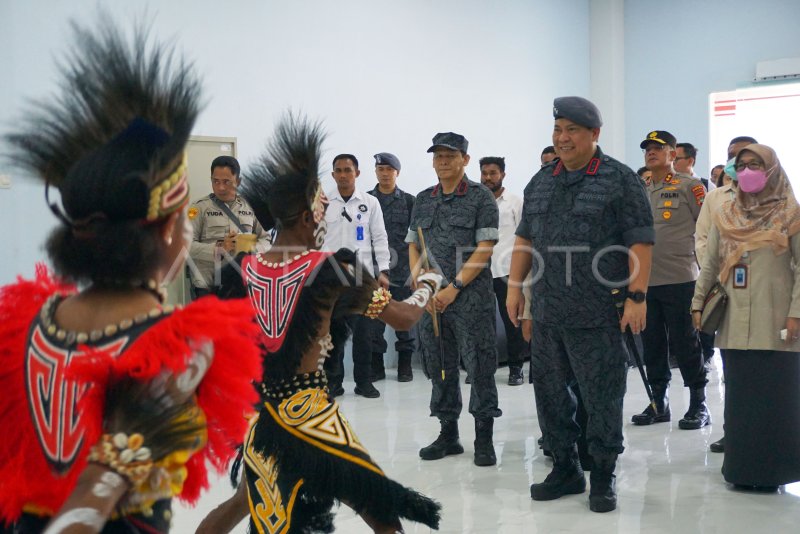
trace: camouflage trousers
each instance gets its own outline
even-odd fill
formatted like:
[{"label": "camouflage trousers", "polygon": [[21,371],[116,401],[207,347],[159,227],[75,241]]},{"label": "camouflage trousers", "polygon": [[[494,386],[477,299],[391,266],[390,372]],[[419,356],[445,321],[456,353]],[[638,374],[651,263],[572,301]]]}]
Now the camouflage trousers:
[{"label": "camouflage trousers", "polygon": [[[423,369],[432,383],[432,392],[430,404],[431,415],[444,420],[457,420],[462,410],[462,399],[458,364],[462,362],[471,381],[469,411],[475,418],[484,419],[499,417],[502,413],[498,407],[498,396],[494,376],[497,366],[497,356],[495,344],[494,316],[471,309],[467,314],[449,307],[443,314],[439,314],[441,342],[433,333],[432,318],[427,312],[418,324],[423,357]],[[441,376],[444,369],[444,380]]]},{"label": "camouflage trousers", "polygon": [[557,450],[573,447],[582,430],[576,420],[577,400],[569,384],[577,383],[588,415],[586,434],[589,453],[594,457],[620,454],[623,450],[622,420],[623,398],[626,391],[627,353],[621,333],[617,327],[597,328],[568,328],[534,322],[531,355],[531,372],[538,416],[547,448]]}]

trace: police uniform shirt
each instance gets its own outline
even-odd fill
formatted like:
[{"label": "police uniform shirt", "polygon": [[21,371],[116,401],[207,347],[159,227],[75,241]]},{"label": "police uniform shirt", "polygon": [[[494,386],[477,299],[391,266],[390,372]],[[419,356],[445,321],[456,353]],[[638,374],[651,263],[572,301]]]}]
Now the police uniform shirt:
[{"label": "police uniform shirt", "polygon": [[405,239],[409,226],[414,203],[414,197],[397,187],[392,193],[383,194],[377,186],[368,193],[378,199],[382,211],[385,229],[387,233],[390,256],[390,281],[394,284],[405,285],[410,275],[408,249]]},{"label": "police uniform shirt", "polygon": [[[453,193],[446,195],[442,193],[440,184],[427,188],[417,195],[406,242],[419,245],[417,228],[422,230],[432,268],[439,268],[449,284],[454,279],[474,251],[479,241],[498,241],[498,208],[492,193],[482,184],[469,180],[465,175]],[[483,302],[494,307],[494,300],[489,298],[493,293],[491,270],[487,265],[472,282],[467,285],[450,307],[455,310],[476,305],[468,294],[478,292],[484,296]]]},{"label": "police uniform shirt", "polygon": [[685,174],[676,173],[668,176],[659,183],[651,182],[647,189],[652,209],[656,235],[656,240],[653,252],[652,266],[649,285],[655,286],[690,282],[697,278],[698,268],[695,253],[695,227],[705,196],[705,190],[700,181]]},{"label": "police uniform shirt", "polygon": [[535,250],[533,260],[533,280],[531,310],[534,321],[552,325],[570,326],[576,328],[594,328],[614,326],[619,323],[611,293],[613,287],[627,287],[629,274],[627,248],[638,243],[653,243],[655,238],[652,214],[643,183],[636,173],[623,164],[603,154],[599,147],[585,169],[568,172],[560,161],[551,163],[540,170],[525,188],[522,220],[515,234],[532,242]]},{"label": "police uniform shirt", "polygon": [[509,192],[505,187],[503,191],[496,201],[499,211],[499,238],[493,249],[491,268],[493,278],[503,277],[509,274],[512,253],[516,236],[515,232],[521,220],[523,202],[521,198]]},{"label": "police uniform shirt", "polygon": [[373,252],[379,271],[388,271],[390,264],[390,257],[388,240],[380,204],[375,197],[355,189],[353,195],[345,202],[338,190],[334,189],[327,194],[329,202],[326,212],[327,233],[322,249],[334,252],[344,248],[357,252],[360,261],[366,266],[373,266]]},{"label": "police uniform shirt", "polygon": [[[214,276],[216,257],[216,243],[222,240],[231,232],[242,233],[236,225],[218,205],[213,201],[213,193],[191,204],[188,215],[193,225],[193,238],[190,248],[190,256],[196,268],[189,268],[194,287],[207,288],[214,285]],[[269,235],[256,219],[251,207],[241,196],[237,195],[233,201],[227,204],[232,213],[237,216],[245,233],[254,233],[257,237],[256,249],[262,252],[270,247]]]}]

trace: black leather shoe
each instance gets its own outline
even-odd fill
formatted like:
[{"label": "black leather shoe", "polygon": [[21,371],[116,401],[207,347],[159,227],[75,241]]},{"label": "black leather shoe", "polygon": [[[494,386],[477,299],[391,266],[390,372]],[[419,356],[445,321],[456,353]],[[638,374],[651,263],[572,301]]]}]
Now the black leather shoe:
[{"label": "black leather shoe", "polygon": [[641,426],[655,424],[653,423],[669,422],[671,419],[671,413],[668,407],[665,412],[656,413],[650,404],[642,413],[633,415],[631,420],[633,424]]},{"label": "black leather shoe", "polygon": [[705,387],[690,389],[690,406],[684,417],[679,422],[679,428],[686,430],[696,430],[711,424],[711,419],[705,401]]},{"label": "black leather shoe", "polygon": [[710,444],[709,449],[711,452],[718,453],[724,453],[725,447],[725,438],[724,436],[717,441]]},{"label": "black leather shoe", "polygon": [[398,360],[398,382],[409,382],[413,380],[413,373],[411,364],[412,354],[409,352],[400,352]]},{"label": "black leather shoe", "polygon": [[380,397],[380,393],[371,383],[367,383],[369,384],[356,385],[354,391],[356,395],[362,396],[366,398],[376,398]]},{"label": "black leather shoe", "polygon": [[522,368],[519,366],[509,366],[509,370],[508,385],[513,386],[522,385],[524,381],[524,374]]},{"label": "black leather shoe", "polygon": [[330,397],[333,398],[343,395],[345,391],[342,385],[341,384],[337,384],[335,385],[331,385],[329,388],[330,393]]},{"label": "black leather shoe", "polygon": [[711,424],[711,419],[706,406],[704,404],[695,410],[691,408],[679,422],[679,428],[686,430],[696,430]]}]

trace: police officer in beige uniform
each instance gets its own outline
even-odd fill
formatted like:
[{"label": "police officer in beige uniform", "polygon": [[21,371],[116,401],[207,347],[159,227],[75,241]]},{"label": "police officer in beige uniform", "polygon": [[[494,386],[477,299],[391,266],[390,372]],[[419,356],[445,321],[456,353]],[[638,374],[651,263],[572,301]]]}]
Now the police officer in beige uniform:
[{"label": "police officer in beige uniform", "polygon": [[652,131],[640,145],[645,154],[645,164],[652,173],[651,183],[647,187],[653,214],[656,237],[653,250],[652,267],[646,299],[647,305],[646,329],[642,333],[647,376],[654,394],[656,410],[649,406],[641,413],[633,416],[632,423],[642,425],[670,421],[671,417],[667,394],[671,375],[667,356],[672,353],[678,362],[685,386],[690,389],[690,407],[678,424],[681,429],[698,429],[711,423],[705,400],[706,372],[697,334],[689,312],[698,270],[695,254],[695,227],[706,193],[702,183],[688,175],[676,173],[673,166],[676,155],[676,138],[667,131]]},{"label": "police officer in beige uniform", "polygon": [[257,240],[256,249],[262,252],[269,247],[269,235],[256,219],[250,205],[236,193],[240,182],[240,167],[238,161],[230,156],[219,156],[211,163],[211,180],[213,193],[197,201],[190,207],[188,215],[193,225],[193,238],[190,249],[190,259],[189,266],[194,298],[214,292],[219,282],[219,274],[226,259],[235,255],[237,234],[255,234]]}]

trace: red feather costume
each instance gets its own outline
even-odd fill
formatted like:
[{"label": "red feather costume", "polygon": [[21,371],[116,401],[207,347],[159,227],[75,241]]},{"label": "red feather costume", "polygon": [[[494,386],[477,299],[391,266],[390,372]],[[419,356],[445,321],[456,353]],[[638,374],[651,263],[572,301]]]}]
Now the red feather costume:
[{"label": "red feather costume", "polygon": [[197,390],[196,398],[207,422],[207,443],[185,465],[187,474],[179,498],[193,503],[208,485],[206,462],[222,473],[248,428],[246,419],[258,397],[252,382],[261,376],[260,355],[255,341],[259,333],[250,303],[245,300],[220,301],[214,297],[204,298],[184,308],[151,315],[138,335],[133,335],[135,325],[126,339],[109,343],[105,340],[75,344],[71,351],[59,351],[53,342],[43,360],[37,346],[42,344],[48,332],[34,326],[39,324],[49,301],[75,292],[75,288],[57,281],[40,265],[35,280],[21,280],[0,289],[0,425],[12,434],[0,442],[0,519],[11,524],[24,511],[49,516],[60,508],[74,487],[78,476],[86,464],[89,448],[102,435],[106,386],[127,376],[146,383],[166,370],[177,374],[185,370],[192,351],[191,341],[210,341],[213,345],[213,360]]}]

